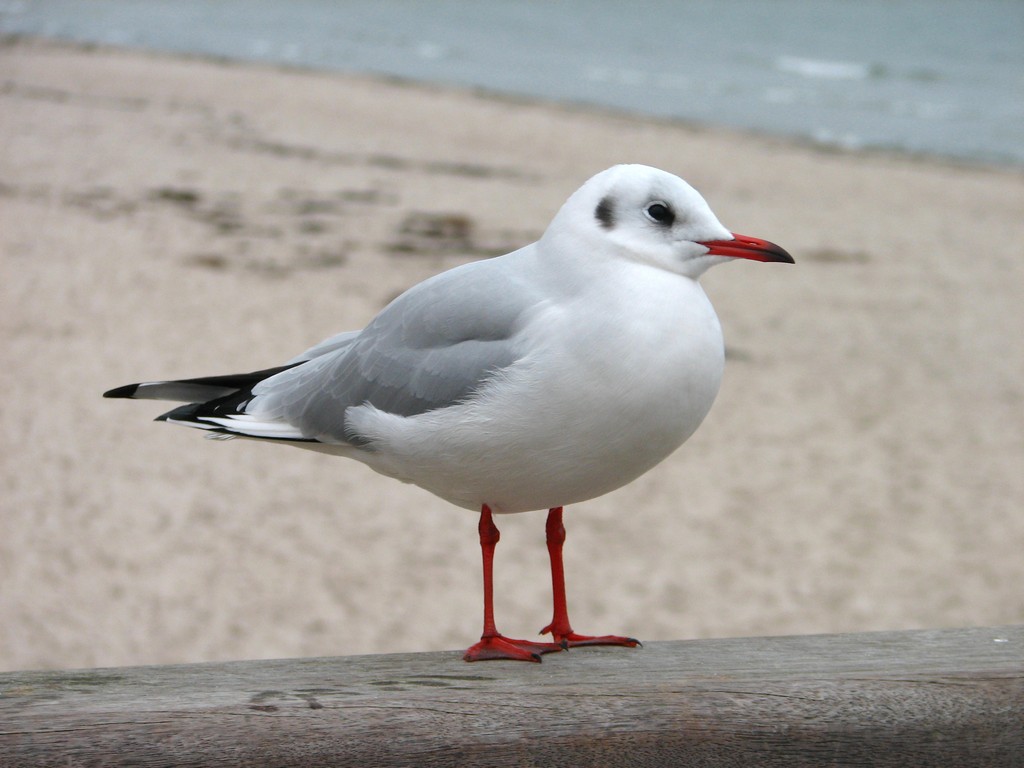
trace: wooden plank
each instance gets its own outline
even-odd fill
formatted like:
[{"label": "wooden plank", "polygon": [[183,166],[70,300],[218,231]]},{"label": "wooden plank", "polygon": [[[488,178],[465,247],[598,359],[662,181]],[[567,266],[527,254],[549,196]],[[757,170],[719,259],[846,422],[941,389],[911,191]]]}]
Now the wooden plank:
[{"label": "wooden plank", "polygon": [[1009,627],[652,643],[642,649],[580,649],[545,657],[542,665],[505,662],[466,663],[454,652],[0,674],[0,763],[4,768],[104,766],[533,766],[1024,766],[1024,626]]}]

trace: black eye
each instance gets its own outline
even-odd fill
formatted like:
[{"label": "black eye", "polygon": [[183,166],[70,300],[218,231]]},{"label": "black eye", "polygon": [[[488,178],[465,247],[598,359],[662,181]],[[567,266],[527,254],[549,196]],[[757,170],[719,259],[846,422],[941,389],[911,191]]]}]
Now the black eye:
[{"label": "black eye", "polygon": [[673,211],[667,204],[660,202],[652,202],[645,210],[645,214],[653,221],[663,225],[670,226],[673,222],[675,217]]}]

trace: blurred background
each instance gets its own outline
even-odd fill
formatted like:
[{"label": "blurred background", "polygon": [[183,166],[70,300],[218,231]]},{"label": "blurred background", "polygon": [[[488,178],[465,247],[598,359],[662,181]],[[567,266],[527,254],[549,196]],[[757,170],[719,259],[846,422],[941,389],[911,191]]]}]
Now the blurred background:
[{"label": "blurred background", "polygon": [[653,116],[677,118],[791,136],[845,148],[880,148],[996,163],[1024,164],[1024,6],[1016,0],[772,0],[593,2],[535,2],[295,0],[37,0],[33,2],[0,2],[0,31],[349,72],[371,72],[422,81],[479,87],[499,93],[605,106]]},{"label": "blurred background", "polygon": [[[349,461],[240,441],[218,443],[152,421],[162,405],[101,400],[102,391],[135,380],[248,371],[278,363],[334,332],[359,327],[403,289],[454,264],[511,250],[538,237],[564,199],[592,174],[616,162],[645,162],[679,174],[699,188],[726,227],[776,241],[796,256],[796,266],[734,264],[711,271],[702,281],[721,317],[727,341],[727,372],[719,400],[697,435],[661,466],[623,489],[566,511],[569,604],[578,631],[626,633],[647,640],[1024,623],[1024,334],[1024,4],[1015,0],[613,2],[344,2],[280,0],[0,0],[0,619],[0,669],[95,666],[461,648],[475,640],[481,620],[476,516]],[[550,587],[541,513],[504,518],[496,568],[499,628],[511,635],[530,636],[550,619]]]}]

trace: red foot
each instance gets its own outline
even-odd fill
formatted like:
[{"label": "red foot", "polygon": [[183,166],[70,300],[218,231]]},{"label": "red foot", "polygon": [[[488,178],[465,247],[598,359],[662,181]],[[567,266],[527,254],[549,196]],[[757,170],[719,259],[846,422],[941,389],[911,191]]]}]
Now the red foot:
[{"label": "red foot", "polygon": [[635,647],[643,645],[637,640],[629,637],[608,635],[604,636],[590,636],[577,634],[570,629],[566,631],[554,631],[550,624],[541,630],[540,635],[551,633],[555,641],[560,647],[565,648],[588,646],[614,646]]},{"label": "red foot", "polygon": [[466,662],[503,659],[534,662],[541,663],[541,654],[564,650],[564,646],[554,643],[538,642],[507,638],[501,635],[482,636],[480,641],[469,648],[463,656]]}]

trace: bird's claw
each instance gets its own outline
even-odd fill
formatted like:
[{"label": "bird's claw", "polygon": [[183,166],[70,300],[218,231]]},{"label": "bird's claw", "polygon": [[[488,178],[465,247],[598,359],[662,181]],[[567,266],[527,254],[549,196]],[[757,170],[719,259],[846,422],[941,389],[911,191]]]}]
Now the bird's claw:
[{"label": "bird's claw", "polygon": [[541,662],[541,654],[561,651],[565,648],[560,644],[507,638],[501,635],[481,636],[480,641],[469,648],[464,655],[465,662],[502,659],[535,662]]},{"label": "bird's claw", "polygon": [[549,625],[540,630],[540,635],[551,634],[555,642],[563,648],[567,650],[574,647],[601,646],[643,647],[639,640],[630,637],[609,635],[601,636],[591,636],[578,634],[570,629],[566,631],[556,631]]}]

